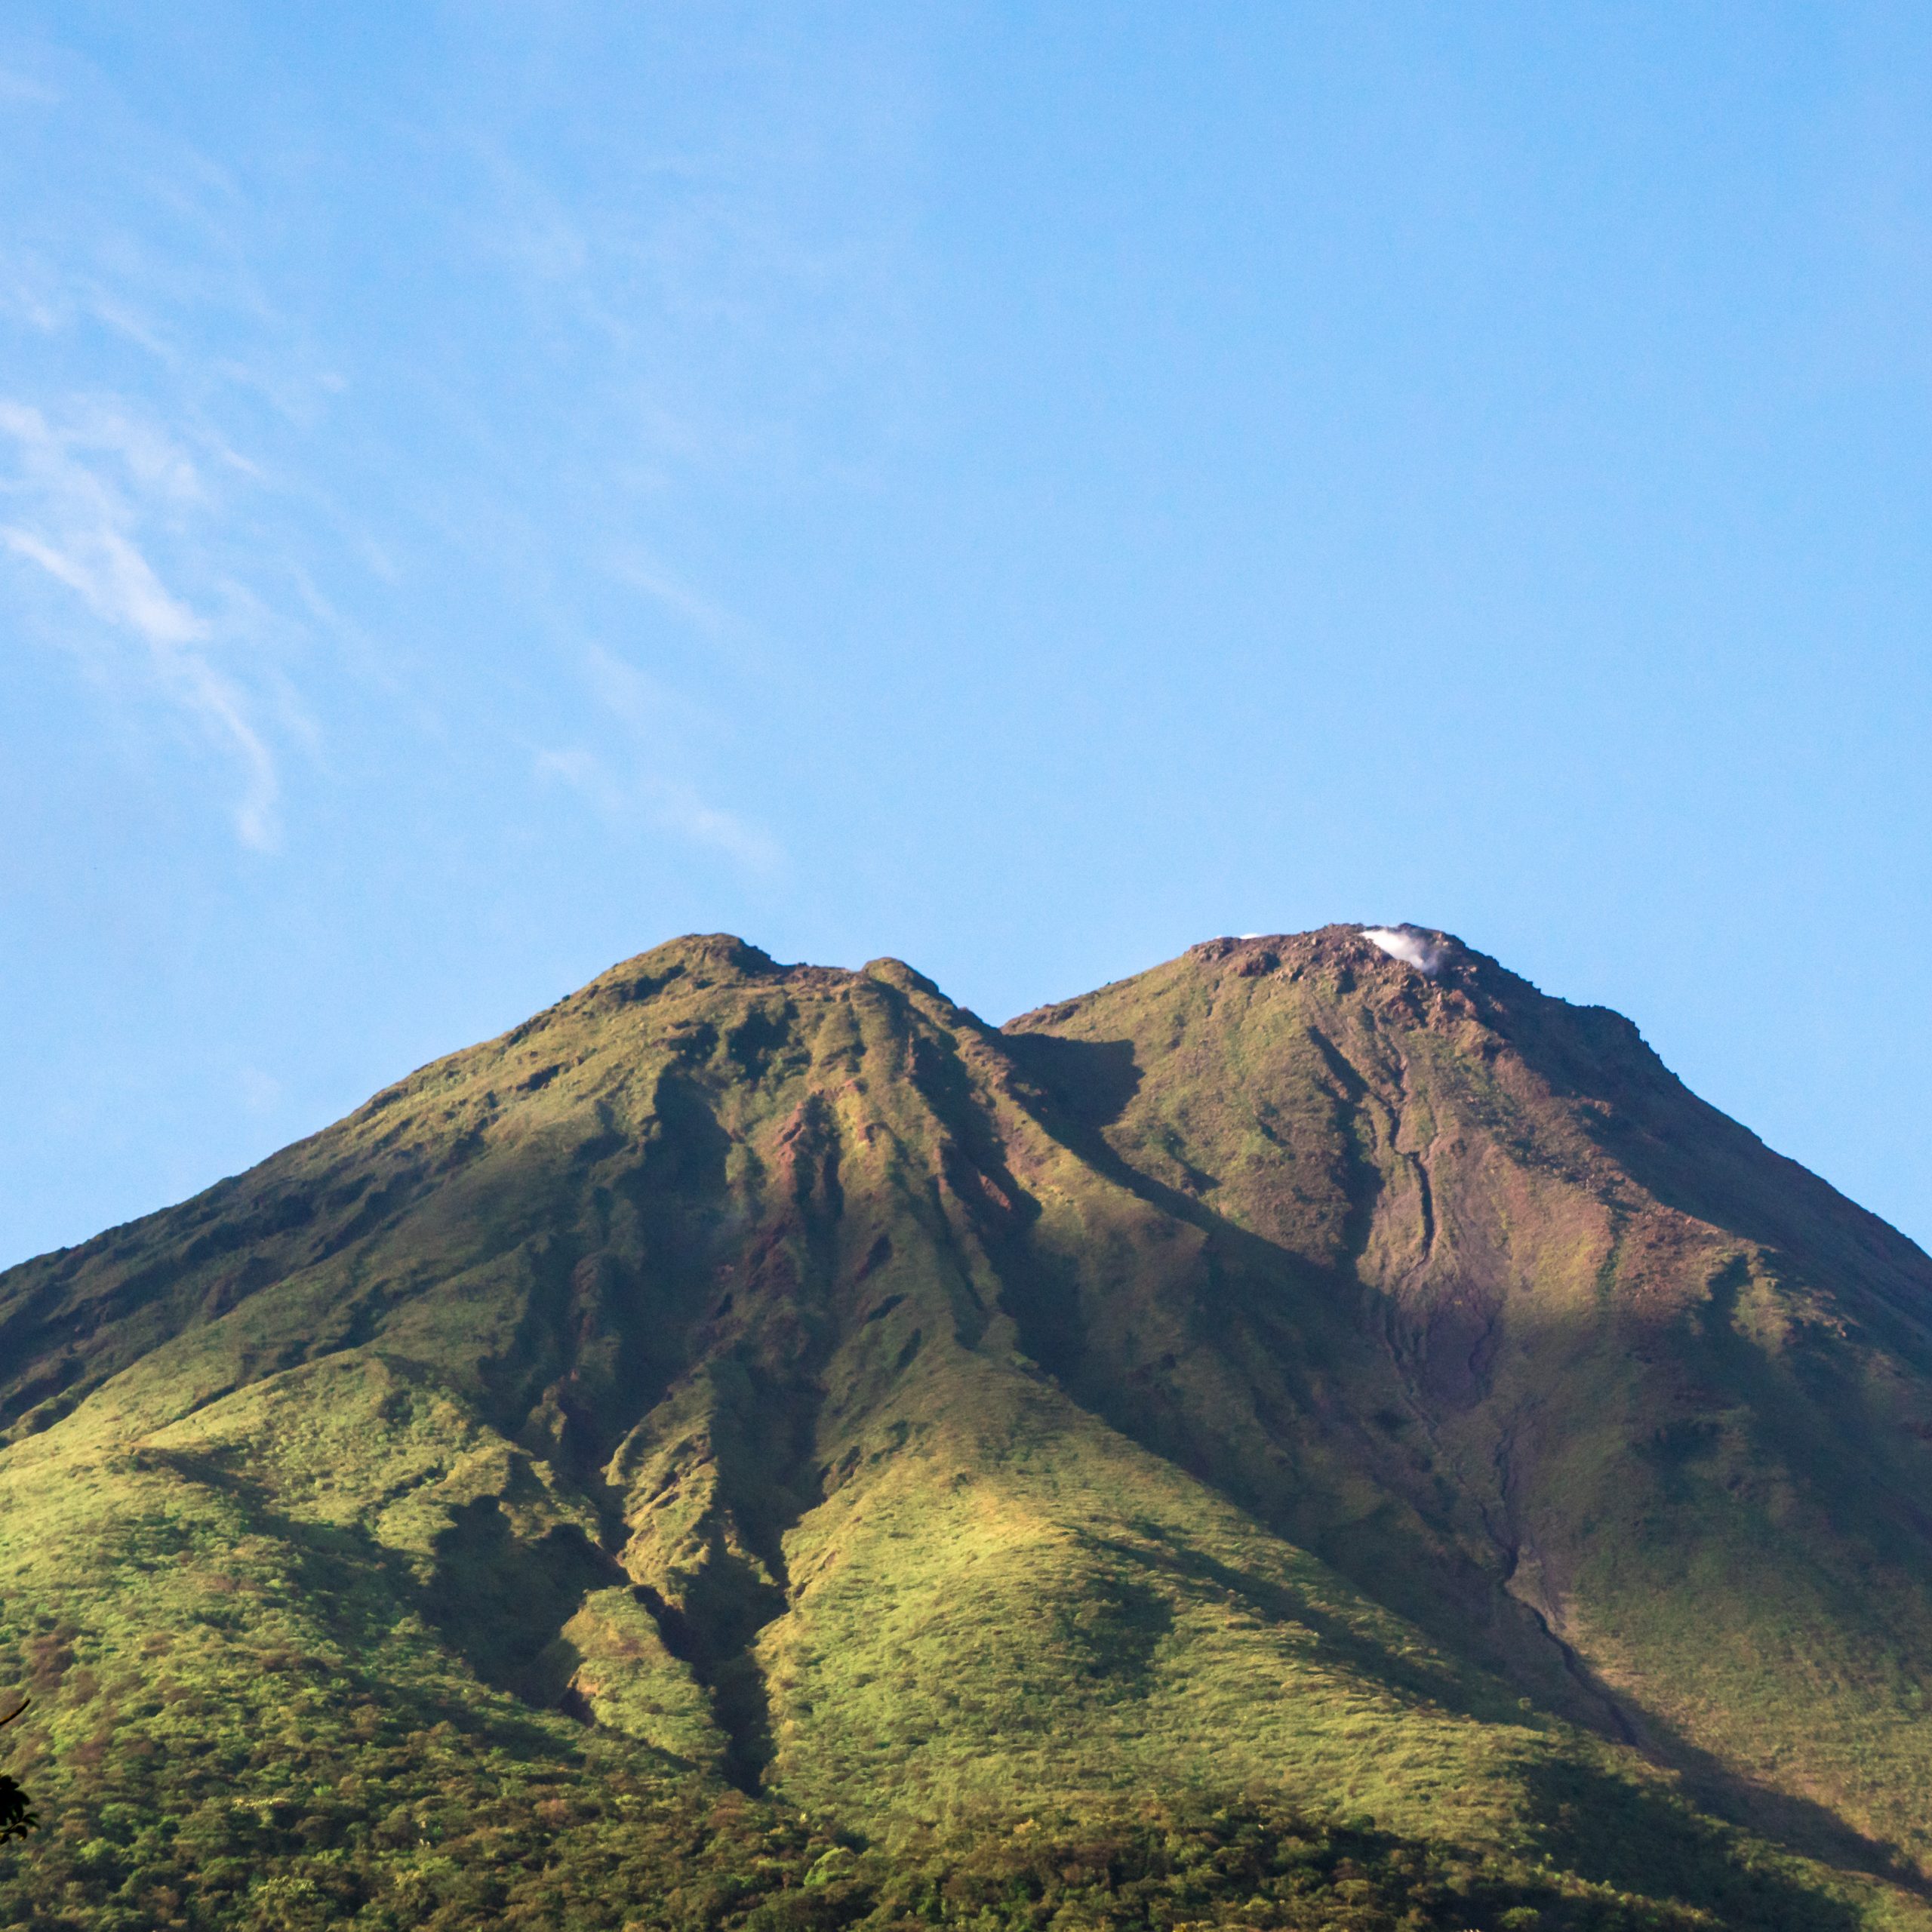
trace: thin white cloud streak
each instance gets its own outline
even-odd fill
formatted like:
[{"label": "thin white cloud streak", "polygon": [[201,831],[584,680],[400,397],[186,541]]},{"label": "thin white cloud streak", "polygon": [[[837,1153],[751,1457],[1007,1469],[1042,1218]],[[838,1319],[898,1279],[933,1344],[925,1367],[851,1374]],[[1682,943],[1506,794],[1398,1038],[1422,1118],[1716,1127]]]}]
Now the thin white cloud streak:
[{"label": "thin white cloud streak", "polygon": [[107,528],[69,533],[64,550],[26,529],[0,525],[0,537],[12,549],[78,593],[97,616],[134,630],[158,652],[172,653],[179,647],[199,641],[207,635],[207,626],[162,586],[146,559],[118,531]]},{"label": "thin white cloud streak", "polygon": [[[138,119],[104,75],[79,57],[49,47],[42,56],[62,78],[58,90],[0,66],[0,99],[52,107],[9,179],[20,187],[0,220],[0,321],[18,355],[0,412],[0,590],[49,644],[78,659],[100,689],[183,721],[213,751],[240,843],[265,851],[280,843],[281,758],[291,741],[315,747],[309,711],[281,668],[287,648],[306,641],[308,625],[280,583],[297,568],[301,533],[291,540],[285,501],[314,494],[285,463],[242,454],[222,427],[256,398],[297,428],[313,422],[343,386],[260,273],[254,212],[240,176]],[[261,434],[257,410],[242,441]]]},{"label": "thin white cloud streak", "polygon": [[[140,652],[140,682],[160,690],[241,768],[243,788],[234,815],[242,843],[263,851],[275,846],[280,781],[275,760],[243,689],[212,660],[214,626],[164,581],[137,535],[144,520],[190,512],[205,505],[205,495],[193,460],[166,438],[118,408],[89,405],[59,426],[35,407],[0,400],[0,435],[11,439],[17,460],[12,475],[0,482],[0,495],[14,500],[15,515],[0,527],[0,542],[9,553],[74,594],[108,633],[132,641]],[[64,623],[49,630],[111,685],[128,683],[125,661],[100,651]]]},{"label": "thin white cloud streak", "polygon": [[672,691],[661,682],[601,645],[592,645],[585,654],[586,672],[592,694],[605,710],[624,725],[640,743],[675,738],[686,743],[710,728],[710,721],[702,708]]},{"label": "thin white cloud streak", "polygon": [[712,804],[683,782],[650,772],[620,773],[603,756],[585,747],[541,751],[534,760],[537,777],[561,783],[583,797],[606,817],[620,824],[645,822],[723,854],[755,872],[769,873],[782,863],[784,854],[780,844],[762,828],[735,814]]},{"label": "thin white cloud streak", "polygon": [[[593,694],[604,710],[623,728],[635,760],[662,756],[666,746],[689,746],[702,738],[717,736],[717,724],[705,710],[603,646],[592,645],[586,654],[586,672]],[[783,850],[766,831],[739,814],[709,804],[693,786],[658,771],[632,778],[629,790],[655,823],[698,843],[725,852],[753,870],[769,872],[783,862]],[[600,776],[579,786],[608,810],[626,791],[623,783],[610,777],[608,764],[586,753]]]},{"label": "thin white cloud streak", "polygon": [[613,558],[606,566],[612,579],[639,592],[712,641],[723,641],[744,628],[727,611],[694,591],[659,566],[632,554]]}]

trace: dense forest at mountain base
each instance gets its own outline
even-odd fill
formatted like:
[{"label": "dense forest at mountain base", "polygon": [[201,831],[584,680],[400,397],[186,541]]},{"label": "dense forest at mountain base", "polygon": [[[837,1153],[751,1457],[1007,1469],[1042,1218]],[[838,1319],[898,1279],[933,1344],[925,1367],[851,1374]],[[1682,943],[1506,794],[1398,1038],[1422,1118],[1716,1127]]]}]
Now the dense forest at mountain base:
[{"label": "dense forest at mountain base", "polygon": [[198,1798],[196,1780],[157,1775],[153,1752],[109,1750],[63,1788],[52,1834],[0,1866],[0,1923],[35,1932],[132,1932],[222,1926],[272,1932],[351,1926],[377,1932],[491,1927],[681,1932],[830,1932],[916,1927],[1159,1928],[1201,1925],[1389,1932],[1429,1927],[1480,1932],[1676,1932],[1716,1926],[1827,1932],[1858,1922],[1851,1902],[1722,1832],[1658,1845],[1615,1814],[1580,1820],[1560,1804],[1520,1851],[1421,1841],[1378,1829],[1373,1818],[1299,1814],[1255,1795],[1127,1803],[1106,1795],[1020,1818],[964,1817],[879,1845],[731,1789],[626,1759],[595,1743],[546,1764],[528,1761],[445,1719],[422,1731],[303,1748],[278,1740]]},{"label": "dense forest at mountain base", "polygon": [[422,1069],[328,1131],[181,1206],[0,1275],[0,1679],[33,1701],[1,1741],[44,1823],[0,1855],[0,1927],[858,1925],[1930,1926],[1932,1262],[1684,1090],[1617,1015],[1564,1006],[1440,934],[1396,958],[1355,928],[1204,946],[1149,974],[992,1029],[902,964],[784,968],[734,939],[685,940],[627,963],[506,1036]]}]

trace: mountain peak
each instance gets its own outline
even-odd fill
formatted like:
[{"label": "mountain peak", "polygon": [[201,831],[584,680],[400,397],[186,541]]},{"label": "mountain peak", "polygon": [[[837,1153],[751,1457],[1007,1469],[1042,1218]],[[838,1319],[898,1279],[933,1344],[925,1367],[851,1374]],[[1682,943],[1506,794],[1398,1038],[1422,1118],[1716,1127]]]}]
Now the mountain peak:
[{"label": "mountain peak", "polygon": [[1322,960],[1329,963],[1374,964],[1370,955],[1377,952],[1432,978],[1458,958],[1479,958],[1451,934],[1408,924],[1387,926],[1334,924],[1303,933],[1224,936],[1197,943],[1183,956],[1209,962],[1231,959],[1251,960],[1270,952],[1304,964]]},{"label": "mountain peak", "polygon": [[580,998],[615,989],[629,997],[642,996],[638,989],[654,989],[679,977],[719,977],[737,980],[764,978],[784,971],[762,949],[733,934],[718,934],[685,935],[661,943],[608,970],[580,990]]},{"label": "mountain peak", "polygon": [[882,957],[869,961],[860,970],[864,975],[904,991],[915,992],[930,998],[943,999],[945,996],[936,983],[903,961],[893,957]]}]

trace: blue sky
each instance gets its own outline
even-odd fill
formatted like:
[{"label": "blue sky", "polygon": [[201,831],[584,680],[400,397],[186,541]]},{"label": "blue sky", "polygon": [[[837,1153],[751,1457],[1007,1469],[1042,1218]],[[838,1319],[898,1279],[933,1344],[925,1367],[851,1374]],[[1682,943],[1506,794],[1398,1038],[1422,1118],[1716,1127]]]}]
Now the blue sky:
[{"label": "blue sky", "polygon": [[1932,15],[1904,6],[1181,5],[146,5],[17,0],[0,21],[0,1264],[177,1199],[334,1118],[408,1066],[509,1026],[619,958],[684,931],[736,930],[786,959],[906,956],[991,1019],[1138,970],[1211,934],[1404,918],[1452,929],[1556,993],[1619,1007],[1699,1091],[1922,1240],[1932,1240],[1932,1018],[1922,983],[1932,894],[1927,483],[1932,481]]}]

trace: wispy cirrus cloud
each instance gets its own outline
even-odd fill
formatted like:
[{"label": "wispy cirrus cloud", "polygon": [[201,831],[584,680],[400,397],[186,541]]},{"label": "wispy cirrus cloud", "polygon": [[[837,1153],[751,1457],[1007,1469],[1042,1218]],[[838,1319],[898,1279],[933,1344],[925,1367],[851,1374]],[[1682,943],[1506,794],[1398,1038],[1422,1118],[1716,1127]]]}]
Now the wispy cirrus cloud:
[{"label": "wispy cirrus cloud", "polygon": [[609,558],[605,567],[611,579],[645,596],[709,642],[715,644],[735,639],[745,627],[718,603],[698,591],[651,558],[632,547]]},{"label": "wispy cirrus cloud", "polygon": [[242,783],[234,819],[242,841],[258,850],[273,848],[280,785],[275,758],[250,694],[217,660],[235,611],[248,600],[231,594],[220,621],[168,581],[154,559],[155,534],[176,551],[194,546],[193,521],[208,509],[208,495],[195,457],[165,434],[118,404],[95,401],[75,405],[57,418],[30,404],[0,398],[0,435],[11,459],[0,472],[0,545],[27,577],[68,593],[69,608],[45,605],[45,634],[82,657],[97,679],[123,690],[131,684],[178,707],[236,768]]},{"label": "wispy cirrus cloud", "polygon": [[534,770],[540,780],[561,783],[617,824],[647,823],[718,851],[755,872],[769,872],[783,862],[783,850],[768,832],[743,817],[710,802],[687,783],[582,746],[540,751],[534,758]]},{"label": "wispy cirrus cloud", "polygon": [[715,724],[703,710],[608,649],[593,645],[584,655],[586,679],[615,746],[601,751],[583,746],[541,749],[534,767],[539,780],[564,783],[615,823],[647,823],[723,854],[753,872],[770,872],[782,863],[784,854],[777,839],[755,820],[712,801],[677,771],[694,741],[715,734]]},{"label": "wispy cirrus cloud", "polygon": [[[89,57],[51,33],[0,32],[0,615],[85,661],[98,686],[192,728],[205,757],[240,794],[233,817],[247,844],[273,844],[279,811],[340,769],[360,769],[371,798],[437,768],[491,763],[509,745],[606,815],[758,869],[780,863],[778,841],[718,798],[737,796],[747,739],[771,728],[788,645],[737,614],[734,561],[687,539],[769,492],[845,475],[891,437],[909,375],[896,318],[906,254],[888,178],[905,137],[873,75],[896,73],[897,54],[863,37],[832,57],[803,29],[780,42],[645,14],[614,30],[497,15],[454,31],[431,75],[329,97],[321,114],[195,126],[146,107],[158,95],[138,60]],[[583,640],[623,639],[703,703],[632,687]],[[561,711],[541,724],[502,700],[514,688]],[[793,52],[819,63],[803,90]]]},{"label": "wispy cirrus cloud", "polygon": [[0,35],[0,604],[11,627],[76,660],[97,691],[194,748],[197,790],[212,772],[242,844],[262,851],[278,844],[287,748],[316,737],[309,694],[297,694],[290,675],[296,656],[325,626],[297,581],[319,547],[304,525],[327,521],[325,495],[303,472],[301,435],[342,387],[264,263],[260,186],[218,155],[205,154],[141,115],[105,71],[51,37]]}]

